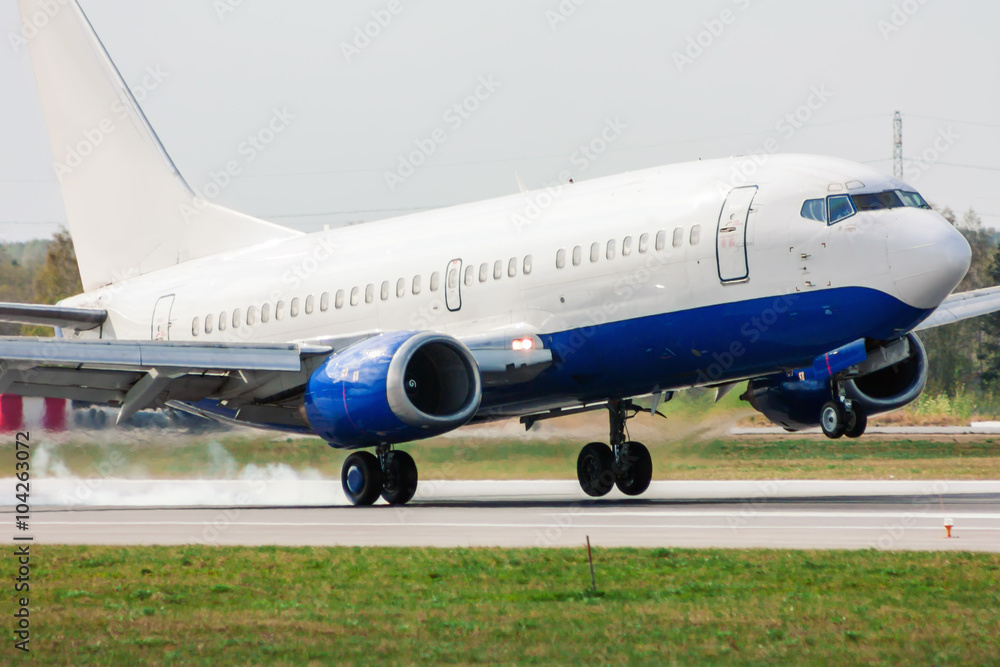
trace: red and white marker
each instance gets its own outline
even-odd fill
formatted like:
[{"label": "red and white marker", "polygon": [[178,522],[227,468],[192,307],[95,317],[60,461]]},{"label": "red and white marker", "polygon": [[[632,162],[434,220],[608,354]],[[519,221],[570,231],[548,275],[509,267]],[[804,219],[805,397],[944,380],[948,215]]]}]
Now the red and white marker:
[{"label": "red and white marker", "polygon": [[951,518],[944,518],[944,526],[947,532],[946,538],[952,538],[952,530],[954,523]]}]

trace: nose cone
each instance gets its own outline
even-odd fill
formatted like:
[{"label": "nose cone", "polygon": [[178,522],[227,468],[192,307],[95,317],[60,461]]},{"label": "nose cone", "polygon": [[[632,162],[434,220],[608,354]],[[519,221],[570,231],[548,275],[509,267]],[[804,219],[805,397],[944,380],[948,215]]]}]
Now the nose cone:
[{"label": "nose cone", "polygon": [[934,309],[958,286],[971,266],[971,249],[965,238],[951,224],[935,213],[914,210],[912,215],[901,221],[888,233],[887,246],[890,273],[900,296],[905,303],[919,309]]}]

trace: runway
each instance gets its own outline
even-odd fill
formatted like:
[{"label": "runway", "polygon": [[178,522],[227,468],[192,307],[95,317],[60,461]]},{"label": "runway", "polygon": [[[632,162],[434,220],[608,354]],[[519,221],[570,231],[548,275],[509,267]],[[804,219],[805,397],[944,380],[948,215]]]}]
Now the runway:
[{"label": "runway", "polygon": [[[640,501],[617,495],[598,501],[586,499],[572,482],[537,482],[428,482],[423,485],[417,501],[407,507],[279,506],[250,503],[244,492],[240,501],[213,506],[184,507],[110,506],[37,507],[32,510],[30,533],[37,544],[179,545],[190,544],[236,545],[486,547],[580,547],[588,537],[598,547],[680,547],[1000,551],[1000,482],[656,482]],[[946,538],[945,520],[954,525],[951,538]],[[12,508],[4,508],[5,519],[13,523]]]}]

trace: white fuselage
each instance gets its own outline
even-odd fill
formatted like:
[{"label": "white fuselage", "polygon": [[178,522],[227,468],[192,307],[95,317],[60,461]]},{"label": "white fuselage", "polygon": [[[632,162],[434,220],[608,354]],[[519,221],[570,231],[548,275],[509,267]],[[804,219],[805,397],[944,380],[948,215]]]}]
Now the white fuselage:
[{"label": "white fuselage", "polygon": [[[183,263],[70,299],[66,305],[106,308],[110,316],[102,331],[80,335],[143,340],[158,337],[178,341],[291,342],[376,331],[435,330],[461,338],[517,325],[541,336],[728,304],[853,288],[876,291],[926,315],[951,291],[965,270],[949,260],[945,244],[961,237],[934,211],[911,208],[871,211],[833,225],[801,217],[802,202],[831,194],[907,189],[905,185],[864,166],[834,159],[803,156],[770,156],[762,166],[741,158],[676,165],[273,242]],[[721,281],[720,257],[733,249],[720,246],[720,214],[732,189],[743,186],[758,187],[746,224],[746,280]],[[754,167],[752,176],[733,179],[748,164]],[[457,275],[448,276],[457,259],[462,265]],[[917,322],[904,322],[894,329],[904,330]]]}]

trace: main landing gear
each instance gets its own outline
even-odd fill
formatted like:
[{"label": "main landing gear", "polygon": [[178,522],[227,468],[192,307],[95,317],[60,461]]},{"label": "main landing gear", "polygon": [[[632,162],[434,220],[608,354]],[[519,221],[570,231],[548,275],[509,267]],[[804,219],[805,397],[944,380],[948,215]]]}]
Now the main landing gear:
[{"label": "main landing gear", "polygon": [[373,504],[381,497],[391,505],[402,505],[410,501],[416,493],[418,478],[417,467],[413,459],[408,453],[392,449],[388,446],[376,447],[376,455],[365,451],[352,453],[345,461],[342,470],[342,486],[349,501],[354,505],[369,506]]},{"label": "main landing gear", "polygon": [[831,439],[838,439],[845,436],[853,439],[860,438],[865,432],[867,428],[867,415],[863,407],[858,402],[847,399],[843,390],[839,385],[835,385],[834,398],[823,406],[820,417],[820,425],[825,436]]},{"label": "main landing gear", "polygon": [[591,443],[585,446],[578,457],[577,467],[578,479],[584,492],[593,497],[601,497],[609,493],[616,484],[622,493],[629,496],[639,496],[647,490],[652,478],[652,461],[648,450],[642,443],[626,441],[626,422],[630,417],[628,411],[631,406],[617,400],[608,403],[611,447],[603,443]]}]

